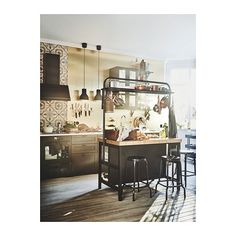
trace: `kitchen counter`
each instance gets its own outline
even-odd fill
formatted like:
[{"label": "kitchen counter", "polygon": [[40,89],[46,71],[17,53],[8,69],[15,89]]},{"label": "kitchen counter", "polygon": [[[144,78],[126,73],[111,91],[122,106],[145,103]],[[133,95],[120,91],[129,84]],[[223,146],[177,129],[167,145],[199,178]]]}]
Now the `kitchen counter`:
[{"label": "kitchen counter", "polygon": [[[165,139],[157,138],[151,138],[153,139],[141,140],[143,141],[139,140],[133,141],[134,140],[124,141],[120,141],[106,140],[106,143],[111,145],[122,146],[126,146],[141,145],[158,144],[167,144],[180,143],[182,140],[178,138],[163,138]],[[103,139],[101,138],[98,139],[99,142],[103,142]]]},{"label": "kitchen counter", "polygon": [[70,133],[63,133],[65,132],[59,133],[42,133],[41,131],[40,136],[40,137],[44,137],[59,136],[72,136],[87,135],[102,135],[102,131],[99,131],[95,132],[86,132]]}]

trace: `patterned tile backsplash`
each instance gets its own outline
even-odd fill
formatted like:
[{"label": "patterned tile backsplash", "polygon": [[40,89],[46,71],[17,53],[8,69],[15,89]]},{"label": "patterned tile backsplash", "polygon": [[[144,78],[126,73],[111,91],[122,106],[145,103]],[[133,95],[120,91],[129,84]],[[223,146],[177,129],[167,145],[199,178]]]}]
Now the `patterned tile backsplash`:
[{"label": "patterned tile backsplash", "polygon": [[42,101],[41,99],[40,106],[40,127],[42,128],[49,124],[53,126],[55,131],[58,123],[59,122],[63,125],[65,124],[67,117],[67,102],[65,101],[53,101],[55,100],[49,101]]},{"label": "patterned tile backsplash", "polygon": [[[67,117],[67,102],[65,101],[54,101],[56,100],[47,101],[41,100],[40,103],[40,129],[42,130],[43,127],[49,124],[53,126],[55,131],[58,123],[59,122],[63,125],[65,124]],[[48,43],[41,42],[40,45],[40,83],[43,83],[43,54],[46,53],[59,54],[60,56],[60,84],[63,85],[67,85],[68,83],[68,49],[66,46],[50,44]]]}]

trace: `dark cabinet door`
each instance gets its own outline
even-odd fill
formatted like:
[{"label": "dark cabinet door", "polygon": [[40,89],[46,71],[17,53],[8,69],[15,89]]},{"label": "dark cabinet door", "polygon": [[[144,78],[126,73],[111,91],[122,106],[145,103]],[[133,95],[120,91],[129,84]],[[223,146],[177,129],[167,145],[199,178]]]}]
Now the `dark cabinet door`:
[{"label": "dark cabinet door", "polygon": [[61,177],[76,175],[91,174],[98,173],[98,152],[97,135],[84,135],[82,136],[78,135],[75,136],[61,136],[45,137],[41,137],[41,141],[40,166],[41,179]]},{"label": "dark cabinet door", "polygon": [[70,176],[71,174],[71,138],[69,137],[41,137],[41,141],[40,146],[41,146],[40,153],[40,169],[41,179],[60,177]]},{"label": "dark cabinet door", "polygon": [[72,171],[74,175],[90,174],[97,173],[98,173],[98,151],[97,136],[95,135],[89,135],[87,136],[76,136],[72,137]]},{"label": "dark cabinet door", "polygon": [[78,154],[73,154],[72,157],[72,171],[74,175],[78,175],[87,174],[97,173],[97,172],[95,168],[95,159],[96,153],[82,153]]}]

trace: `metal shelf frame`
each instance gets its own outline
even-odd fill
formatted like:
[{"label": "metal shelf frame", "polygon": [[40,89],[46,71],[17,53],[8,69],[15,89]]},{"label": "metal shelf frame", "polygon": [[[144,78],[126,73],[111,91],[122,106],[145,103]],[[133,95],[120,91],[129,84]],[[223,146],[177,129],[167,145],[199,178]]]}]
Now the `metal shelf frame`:
[{"label": "metal shelf frame", "polygon": [[[106,142],[105,133],[105,100],[108,91],[117,92],[138,93],[155,94],[168,95],[169,97],[169,102],[168,106],[170,107],[171,103],[171,94],[173,93],[169,84],[165,82],[161,82],[144,80],[139,80],[122,78],[110,77],[109,77],[104,80],[103,84],[102,93],[102,98],[103,120],[103,136],[102,149],[101,147],[102,153],[99,153],[99,165],[98,184],[98,188],[101,189],[101,185],[102,183],[119,191],[122,192],[122,185],[121,180],[118,186],[112,186],[109,182],[109,175],[108,178],[108,182],[103,180],[102,175],[101,177],[102,171],[102,166],[104,163]],[[152,85],[156,85],[160,86],[166,89],[162,90],[155,90],[145,89],[141,90],[139,89],[135,89],[136,84],[137,85],[143,85],[147,87],[145,88],[148,88]],[[126,87],[128,86],[129,88],[112,86],[114,85],[112,84],[118,84],[118,82],[124,83]],[[110,168],[109,157],[108,159],[108,168]],[[130,88],[130,84],[131,85],[135,87],[134,88]],[[118,165],[118,169],[120,169],[119,163]],[[168,122],[168,128],[169,126],[169,120]],[[120,172],[119,174],[119,180],[120,178]]]}]

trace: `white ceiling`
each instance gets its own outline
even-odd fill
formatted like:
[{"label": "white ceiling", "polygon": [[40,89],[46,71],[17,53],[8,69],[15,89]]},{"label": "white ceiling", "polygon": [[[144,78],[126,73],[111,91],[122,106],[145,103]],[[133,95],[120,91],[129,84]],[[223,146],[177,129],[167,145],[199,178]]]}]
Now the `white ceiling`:
[{"label": "white ceiling", "polygon": [[95,45],[102,44],[102,50],[108,52],[113,52],[136,56],[146,59],[195,59],[196,55],[196,30],[195,15],[184,14],[156,15],[118,15],[114,14],[110,15],[82,15],[41,15],[40,35],[42,41],[62,43],[65,45],[80,47],[82,42],[88,42],[88,48],[96,48]]}]

